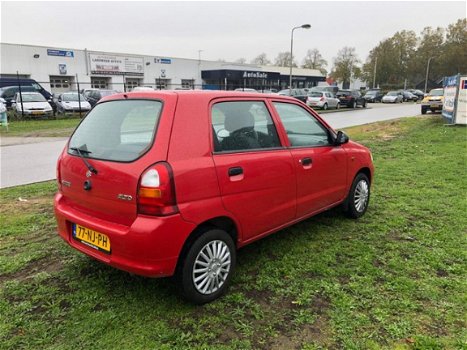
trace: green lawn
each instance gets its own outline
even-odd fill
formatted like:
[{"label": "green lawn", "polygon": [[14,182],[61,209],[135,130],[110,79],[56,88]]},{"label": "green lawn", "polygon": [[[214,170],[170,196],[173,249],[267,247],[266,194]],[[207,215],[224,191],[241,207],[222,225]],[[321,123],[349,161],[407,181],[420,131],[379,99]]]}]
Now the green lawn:
[{"label": "green lawn", "polygon": [[409,118],[348,129],[352,139],[359,140],[373,150],[376,172],[369,212],[358,221],[346,219],[338,209],[329,211],[239,250],[237,270],[228,294],[220,300],[204,306],[193,306],[180,299],[170,279],[148,279],[128,274],[103,265],[69,248],[56,234],[52,203],[55,184],[51,182],[0,190],[0,349],[329,349],[467,349],[467,343],[467,214],[467,198],[466,163],[467,133],[465,128],[444,126],[439,117]]},{"label": "green lawn", "polygon": [[78,114],[68,114],[65,116],[60,114],[59,119],[20,120],[22,121],[9,119],[8,133],[6,127],[2,126],[0,128],[0,136],[5,137],[11,136],[32,137],[69,137],[80,121]]}]

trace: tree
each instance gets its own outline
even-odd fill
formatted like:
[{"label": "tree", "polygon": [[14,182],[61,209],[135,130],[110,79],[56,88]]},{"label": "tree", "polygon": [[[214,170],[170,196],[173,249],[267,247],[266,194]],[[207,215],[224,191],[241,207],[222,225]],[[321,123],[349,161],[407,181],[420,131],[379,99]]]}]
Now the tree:
[{"label": "tree", "polygon": [[338,82],[342,82],[344,87],[349,86],[351,78],[354,76],[355,70],[360,62],[356,54],[355,48],[351,47],[345,47],[338,51],[337,57],[334,60],[334,64],[333,68],[331,72],[331,77]]},{"label": "tree", "polygon": [[246,64],[246,60],[247,61],[245,58],[241,57],[242,58],[238,58],[235,62],[235,63],[242,64]]},{"label": "tree", "polygon": [[[290,56],[291,58],[290,52],[280,52],[275,59],[274,65],[284,67],[289,67],[290,65]],[[294,61],[292,64],[293,67],[297,67],[297,65],[294,59]]]},{"label": "tree", "polygon": [[327,73],[326,69],[324,67],[328,64],[326,60],[323,58],[318,49],[314,48],[312,49],[307,51],[307,53],[304,59],[302,67],[304,68],[321,70],[319,71],[324,75],[328,74]]},{"label": "tree", "polygon": [[253,64],[262,65],[266,65],[271,63],[272,62],[268,59],[266,54],[264,53],[262,53],[259,55],[250,62]]},{"label": "tree", "polygon": [[459,20],[454,24],[449,25],[447,31],[445,44],[443,50],[443,60],[445,64],[440,71],[445,75],[453,75],[459,73],[467,73],[467,19],[464,18]]}]

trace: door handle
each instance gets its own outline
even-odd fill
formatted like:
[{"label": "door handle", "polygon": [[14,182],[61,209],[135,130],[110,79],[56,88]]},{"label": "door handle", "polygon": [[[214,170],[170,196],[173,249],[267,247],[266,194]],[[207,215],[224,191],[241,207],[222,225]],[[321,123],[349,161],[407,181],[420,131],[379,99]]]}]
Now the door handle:
[{"label": "door handle", "polygon": [[298,161],[304,166],[311,165],[312,163],[312,158],[308,157],[307,157],[305,158],[304,158]]},{"label": "door handle", "polygon": [[243,174],[243,168],[241,167],[231,167],[233,168],[229,168],[228,173],[229,176],[234,176]]}]

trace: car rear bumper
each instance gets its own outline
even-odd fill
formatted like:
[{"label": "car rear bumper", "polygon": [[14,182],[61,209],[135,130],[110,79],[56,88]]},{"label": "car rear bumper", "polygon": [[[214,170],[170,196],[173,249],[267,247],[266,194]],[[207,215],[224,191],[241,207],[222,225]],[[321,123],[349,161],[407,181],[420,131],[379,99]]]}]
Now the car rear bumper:
[{"label": "car rear bumper", "polygon": [[[93,217],[83,213],[73,207],[62,194],[58,193],[55,198],[55,213],[58,225],[58,233],[70,246],[83,253],[113,267],[139,275],[150,277],[159,277],[170,276],[174,274],[179,255],[187,237],[194,230],[195,225],[182,219],[179,214],[163,217],[138,216],[130,226],[118,224]],[[77,224],[104,234],[110,239],[111,253],[101,252],[77,240],[72,237],[72,227],[73,223]]]}]

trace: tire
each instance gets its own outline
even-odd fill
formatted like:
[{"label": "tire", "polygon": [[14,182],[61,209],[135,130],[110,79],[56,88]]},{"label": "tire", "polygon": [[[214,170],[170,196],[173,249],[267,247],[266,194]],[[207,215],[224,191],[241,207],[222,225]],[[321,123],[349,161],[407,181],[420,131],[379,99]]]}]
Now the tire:
[{"label": "tire", "polygon": [[357,104],[355,100],[352,102],[352,107],[354,110],[357,106]]},{"label": "tire", "polygon": [[344,211],[348,217],[356,219],[362,216],[366,213],[368,206],[370,198],[370,182],[367,176],[362,173],[358,173],[354,179],[347,198],[344,203]]},{"label": "tire", "polygon": [[234,271],[236,260],[236,248],[231,236],[225,231],[218,229],[207,229],[201,232],[199,236],[191,245],[180,263],[176,278],[182,294],[184,298],[196,304],[202,304],[210,302],[220,297],[226,290],[229,284]]},{"label": "tire", "polygon": [[366,101],[363,101],[362,106],[362,108],[366,108]]},{"label": "tire", "polygon": [[325,103],[322,108],[323,110],[327,110],[328,109],[328,105],[329,104]]},{"label": "tire", "polygon": [[421,110],[421,114],[424,115],[427,113],[427,109],[422,107]]},{"label": "tire", "polygon": [[340,108],[340,103],[337,103],[336,108],[337,109],[339,110]]}]

